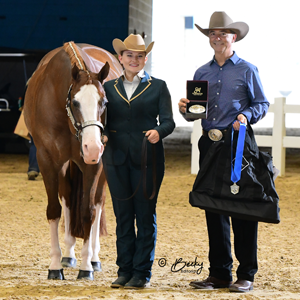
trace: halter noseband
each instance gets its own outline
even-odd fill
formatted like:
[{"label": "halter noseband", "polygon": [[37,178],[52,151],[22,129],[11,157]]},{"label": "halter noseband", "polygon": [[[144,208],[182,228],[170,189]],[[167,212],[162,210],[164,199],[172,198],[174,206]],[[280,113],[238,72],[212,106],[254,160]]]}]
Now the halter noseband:
[{"label": "halter noseband", "polygon": [[68,91],[68,95],[66,101],[66,106],[67,114],[73,126],[76,131],[75,135],[78,140],[80,140],[80,136],[83,129],[89,126],[98,126],[100,129],[101,133],[102,133],[104,129],[103,125],[100,121],[96,120],[92,120],[81,123],[76,121],[71,108],[71,92],[73,84],[71,84]]}]

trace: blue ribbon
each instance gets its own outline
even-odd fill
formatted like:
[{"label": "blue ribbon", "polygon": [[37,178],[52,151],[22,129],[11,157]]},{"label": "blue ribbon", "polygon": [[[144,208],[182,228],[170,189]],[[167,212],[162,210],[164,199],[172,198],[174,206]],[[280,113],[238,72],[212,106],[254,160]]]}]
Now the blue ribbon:
[{"label": "blue ribbon", "polygon": [[231,181],[235,183],[239,181],[241,177],[241,172],[243,155],[245,136],[246,130],[246,126],[245,124],[240,122],[240,126],[237,143],[235,158],[234,166],[234,168],[232,163],[233,159],[233,145],[234,129],[232,125],[231,142]]}]

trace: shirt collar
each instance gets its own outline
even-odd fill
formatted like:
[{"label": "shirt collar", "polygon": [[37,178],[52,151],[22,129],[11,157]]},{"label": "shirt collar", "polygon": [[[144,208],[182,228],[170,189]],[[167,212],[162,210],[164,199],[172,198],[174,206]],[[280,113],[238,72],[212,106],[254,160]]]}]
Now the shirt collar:
[{"label": "shirt collar", "polygon": [[[135,77],[134,75],[133,82],[140,82],[141,80],[141,79],[145,77],[145,72],[143,68]],[[122,73],[123,81],[129,82],[130,84],[130,81],[128,81],[125,75],[124,69]]]},{"label": "shirt collar", "polygon": [[[233,64],[236,64],[238,62],[239,58],[236,53],[237,52],[233,51],[233,55],[228,59],[226,60],[229,61],[227,60],[231,60]],[[216,62],[215,60],[215,56],[214,56],[210,63],[210,65],[215,62]]]}]

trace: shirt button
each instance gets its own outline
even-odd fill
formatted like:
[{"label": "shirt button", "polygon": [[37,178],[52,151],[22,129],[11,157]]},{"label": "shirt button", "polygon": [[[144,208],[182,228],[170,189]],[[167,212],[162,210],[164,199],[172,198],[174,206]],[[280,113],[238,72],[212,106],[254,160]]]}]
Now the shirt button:
[{"label": "shirt button", "polygon": [[221,82],[221,80],[218,80],[218,82]]},{"label": "shirt button", "polygon": [[219,69],[222,70],[222,68]]},{"label": "shirt button", "polygon": [[219,93],[216,94],[219,95]]},{"label": "shirt button", "polygon": [[218,107],[216,104],[215,107]]},{"label": "shirt button", "polygon": [[215,118],[212,119],[215,120]]}]

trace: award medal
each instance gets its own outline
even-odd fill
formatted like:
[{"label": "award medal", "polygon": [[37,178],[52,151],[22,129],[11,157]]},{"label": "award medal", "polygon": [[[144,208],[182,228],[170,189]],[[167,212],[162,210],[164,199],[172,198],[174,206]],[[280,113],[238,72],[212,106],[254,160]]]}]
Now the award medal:
[{"label": "award medal", "polygon": [[239,187],[235,182],[234,184],[230,186],[231,192],[231,193],[235,195],[236,194],[239,192]]},{"label": "award medal", "polygon": [[199,114],[205,112],[205,107],[197,104],[193,105],[189,108],[189,110],[192,114],[193,113],[197,113]]}]

